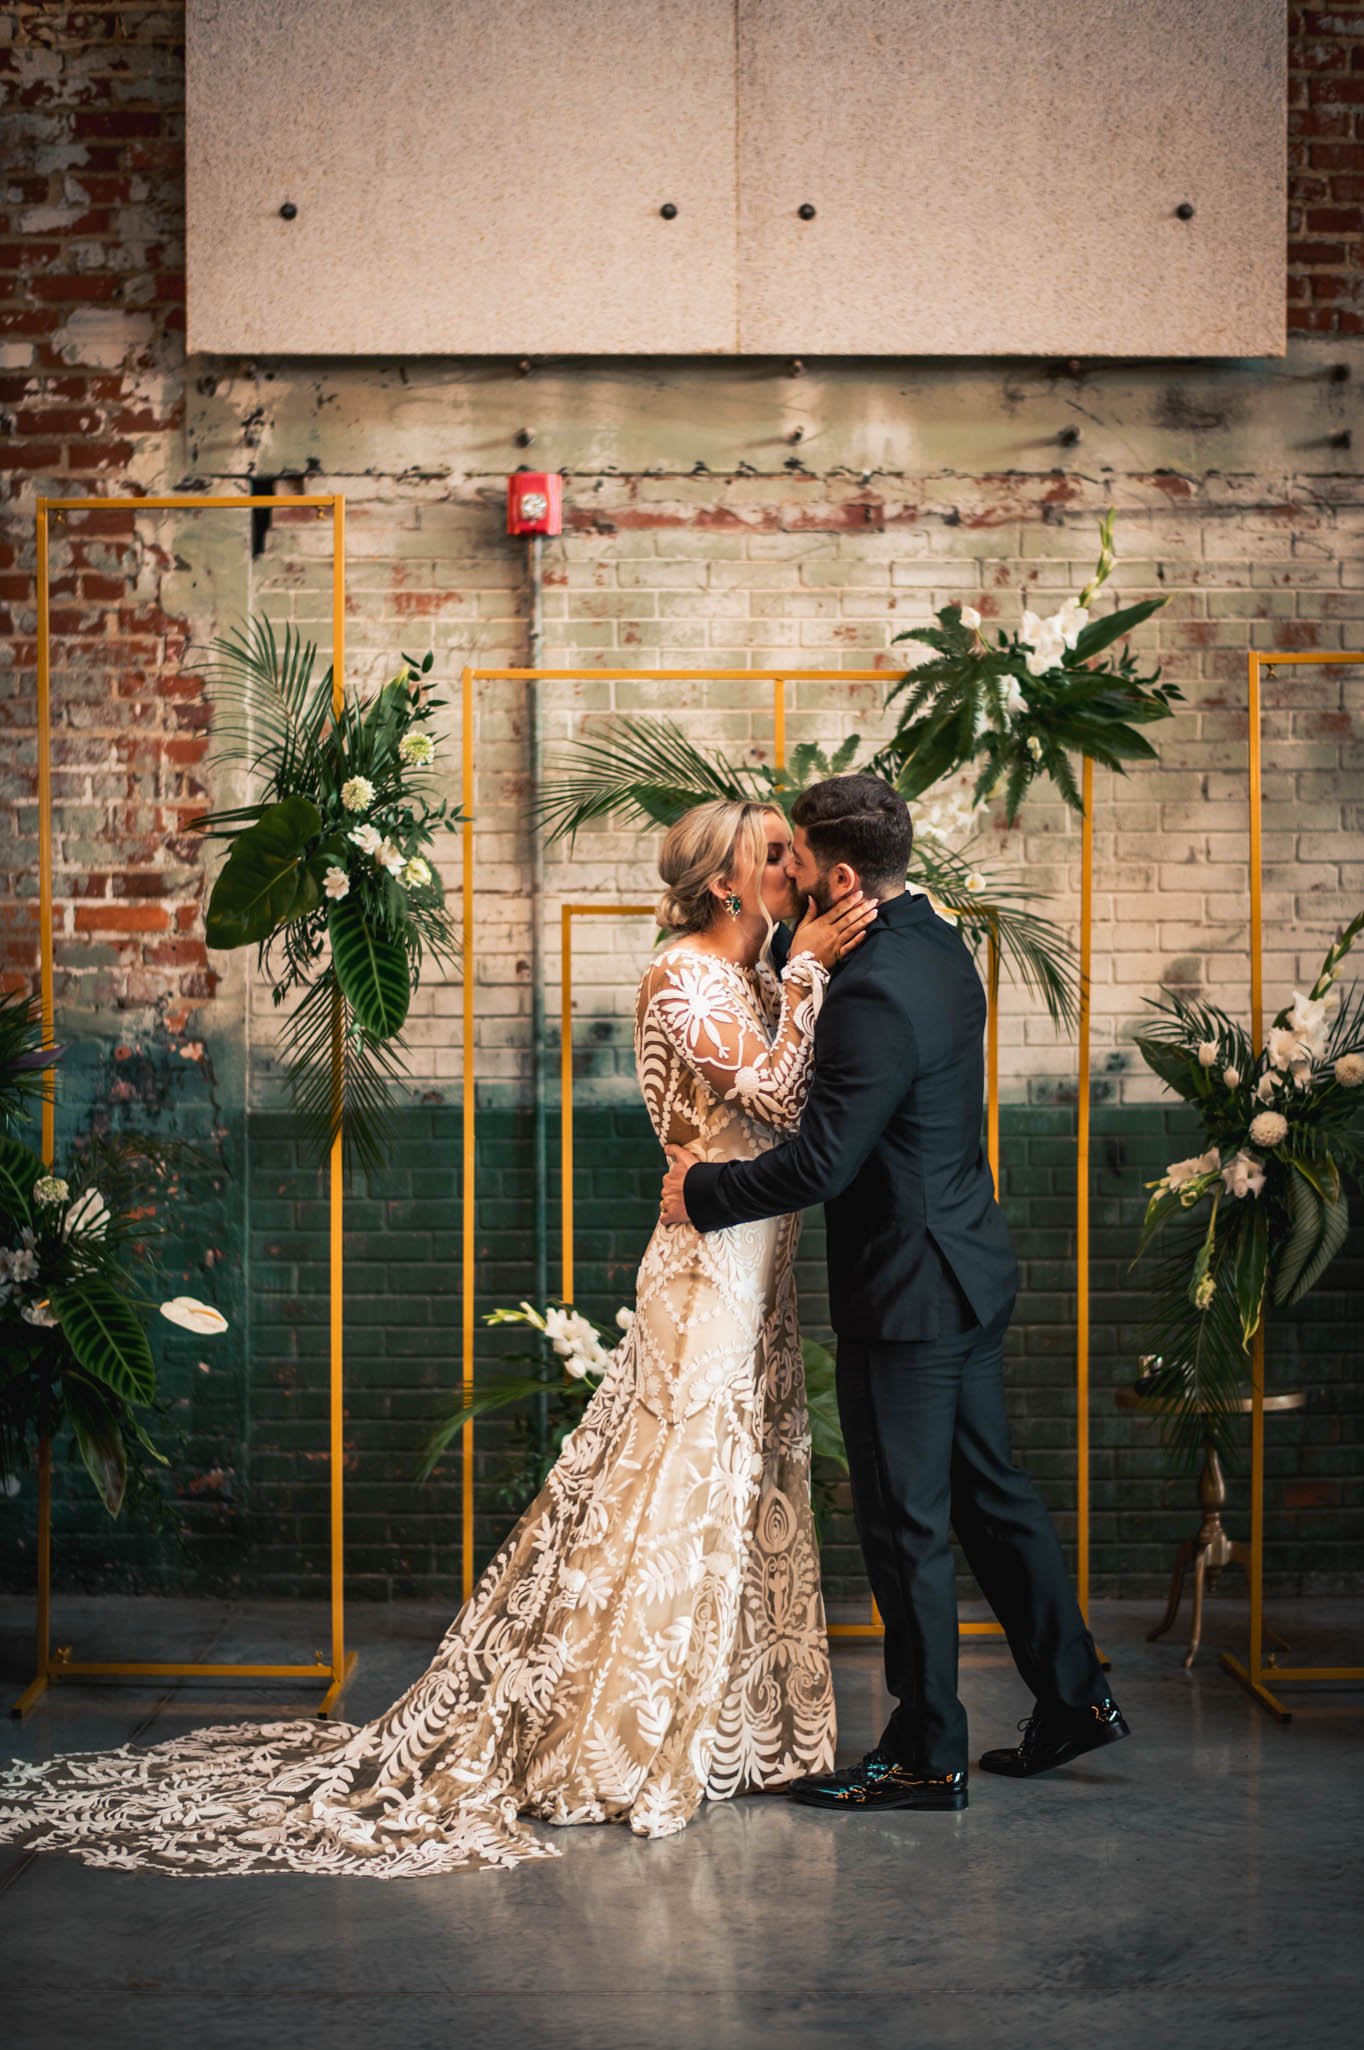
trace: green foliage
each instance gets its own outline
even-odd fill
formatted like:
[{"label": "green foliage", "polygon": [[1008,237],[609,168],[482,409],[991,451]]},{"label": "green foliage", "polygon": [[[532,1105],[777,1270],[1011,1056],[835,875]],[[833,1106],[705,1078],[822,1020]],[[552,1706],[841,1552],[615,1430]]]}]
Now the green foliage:
[{"label": "green foliage", "polygon": [[77,1278],[51,1291],[51,1306],[58,1319],[62,1335],[83,1373],[129,1405],[149,1401],[155,1389],[155,1367],[146,1333],[134,1310],[109,1282],[96,1276]]},{"label": "green foliage", "polygon": [[205,923],[207,944],[220,950],[267,942],[280,926],[314,911],[322,901],[321,884],[307,858],[321,831],[322,820],[315,804],[303,797],[295,795],[265,809],[257,821],[238,835],[212,890]]},{"label": "green foliage", "polygon": [[50,1085],[50,1074],[65,1051],[61,1046],[43,1047],[40,1000],[35,996],[16,993],[0,996],[0,1135],[10,1132],[33,1112],[41,1095]]},{"label": "green foliage", "polygon": [[401,1030],[409,1008],[411,992],[407,958],[401,941],[371,927],[359,903],[346,898],[330,907],[328,925],[334,969],[342,994],[360,1028],[376,1041],[394,1038]]}]

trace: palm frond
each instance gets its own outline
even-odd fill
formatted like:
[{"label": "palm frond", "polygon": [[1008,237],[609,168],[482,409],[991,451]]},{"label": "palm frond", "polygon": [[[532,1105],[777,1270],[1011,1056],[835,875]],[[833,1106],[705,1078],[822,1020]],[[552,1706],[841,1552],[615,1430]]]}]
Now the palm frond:
[{"label": "palm frond", "polygon": [[[400,1036],[378,1042],[359,1028],[340,995],[334,972],[329,963],[283,1023],[280,1038],[280,1056],[291,1098],[309,1153],[321,1161],[340,1131],[345,1165],[373,1171],[382,1165],[388,1154],[387,1126],[395,1101],[395,1091],[404,1079],[406,1047]],[[339,998],[341,1009],[339,1090],[333,1068],[335,1005]]]},{"label": "palm frond", "polygon": [[698,802],[716,798],[753,799],[766,796],[758,771],[729,762],[725,756],[704,754],[673,721],[621,717],[609,730],[579,742],[562,758],[558,772],[545,778],[538,810],[539,821],[550,827],[550,841],[573,837],[588,820],[609,816],[667,827]]}]

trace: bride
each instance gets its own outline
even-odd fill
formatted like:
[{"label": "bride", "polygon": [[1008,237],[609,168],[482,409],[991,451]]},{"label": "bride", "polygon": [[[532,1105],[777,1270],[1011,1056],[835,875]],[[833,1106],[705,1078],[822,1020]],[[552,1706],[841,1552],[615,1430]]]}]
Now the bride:
[{"label": "bride", "polygon": [[[0,1840],[71,1851],[91,1865],[209,1876],[286,1869],[392,1878],[557,1855],[519,1816],[565,1824],[623,1820],[645,1838],[680,1831],[703,1801],[776,1786],[834,1765],[834,1704],[810,1504],[809,1443],[793,1274],[798,1215],[701,1235],[690,1227],[656,1227],[638,1271],[636,1316],[547,1479],[449,1628],[427,1670],[379,1718],[360,1726],[314,1719],[213,1725],[163,1743],[14,1764],[0,1779]],[[753,1156],[798,1124],[810,1073],[813,1031],[832,964],[858,943],[877,906],[852,900],[799,924],[780,976],[767,955],[776,920],[798,915],[785,817],[757,804],[715,799],[691,809],[664,838],[660,922],[674,936],[655,953],[639,982],[634,1033],[638,1079],[657,1138],[713,1161]]]}]

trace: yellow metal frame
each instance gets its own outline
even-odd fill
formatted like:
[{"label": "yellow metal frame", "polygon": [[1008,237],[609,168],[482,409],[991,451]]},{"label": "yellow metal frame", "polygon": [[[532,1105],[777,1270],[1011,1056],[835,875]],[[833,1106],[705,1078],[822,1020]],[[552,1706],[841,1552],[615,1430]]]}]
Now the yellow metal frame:
[{"label": "yellow metal frame", "polygon": [[[469,1403],[475,1393],[475,1314],[476,1108],[474,872],[474,687],[478,681],[719,681],[766,682],[772,684],[774,760],[785,760],[786,714],[785,685],[796,680],[836,683],[886,680],[886,670],[766,670],[487,668],[469,666],[461,674],[461,810],[463,814],[463,975],[462,1402]],[[652,906],[582,902],[562,905],[561,1172],[563,1300],[573,1299],[572,919],[576,916],[643,916],[652,913]],[[996,933],[989,936],[987,967],[987,1151],[996,1187],[1000,1187],[999,1136],[998,1037],[1000,957]],[[1083,1343],[1077,1384],[1080,1527],[1081,1606],[1088,1609],[1088,1349]],[[462,1431],[462,1598],[467,1601],[474,1590],[474,1423],[471,1417]],[[879,1637],[883,1629],[873,1606],[869,1622],[830,1624],[830,1636]],[[961,1623],[962,1636],[978,1637],[1003,1635],[993,1619]],[[1088,1228],[1080,1236],[1081,1302],[1088,1303]],[[1088,1029],[1087,958],[1081,1016],[1083,1033]],[[1082,1159],[1087,1160],[1087,1110],[1082,1115]],[[1092,765],[1086,762],[1087,820]],[[1082,1058],[1087,1075],[1088,1048],[1086,1035]],[[1092,863],[1087,855],[1083,874],[1090,876]]]},{"label": "yellow metal frame", "polygon": [[[1263,1318],[1252,1343],[1251,1524],[1249,1547],[1249,1641],[1245,1661],[1224,1652],[1219,1661],[1281,1724],[1291,1721],[1292,1713],[1279,1700],[1269,1684],[1327,1681],[1364,1682],[1364,1666],[1283,1666],[1264,1652],[1263,1577],[1265,1503],[1265,1324]],[[1364,665],[1364,651],[1290,652],[1251,651],[1248,656],[1248,778],[1249,820],[1251,1043],[1258,1048],[1263,1040],[1263,972],[1261,682],[1263,670],[1286,666]]]},{"label": "yellow metal frame", "polygon": [[[204,1677],[323,1679],[329,1683],[315,1713],[328,1716],[355,1665],[355,1652],[345,1650],[343,1568],[343,1185],[339,1134],[329,1158],[330,1228],[330,1376],[329,1393],[331,1660],[316,1656],[314,1663],[72,1660],[67,1648],[51,1645],[51,1443],[45,1438],[39,1445],[39,1475],[35,1677],[11,1707],[12,1716],[26,1716],[53,1681],[75,1677]],[[38,498],[36,518],[38,638],[37,683],[40,917],[40,994],[43,1046],[55,1045],[54,822],[51,768],[50,521],[85,512],[309,507],[333,521],[333,705],[339,714],[344,698],[345,554],[345,501],[341,495],[185,494],[138,497]],[[55,1158],[55,1079],[48,1071],[41,1115],[41,1153],[50,1168]],[[334,1102],[341,1088],[341,1007],[338,999],[332,1022]]]}]

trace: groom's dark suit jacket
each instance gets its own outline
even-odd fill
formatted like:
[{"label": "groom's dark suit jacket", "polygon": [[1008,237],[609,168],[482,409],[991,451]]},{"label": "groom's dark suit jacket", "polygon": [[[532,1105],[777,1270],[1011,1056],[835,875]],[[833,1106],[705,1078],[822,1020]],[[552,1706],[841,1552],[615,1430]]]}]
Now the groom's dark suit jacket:
[{"label": "groom's dark suit jacket", "polygon": [[1017,1292],[1019,1272],[982,1143],[984,990],[965,944],[952,924],[935,913],[926,895],[907,893],[884,902],[863,943],[834,968],[816,1028],[813,1078],[798,1137],[752,1160],[696,1164],[685,1177],[688,1216],[701,1231],[825,1204],[831,1321],[838,1336],[860,1341],[923,1339],[938,1336],[944,1285],[939,1259],[947,1264],[982,1325],[989,1324]]}]

